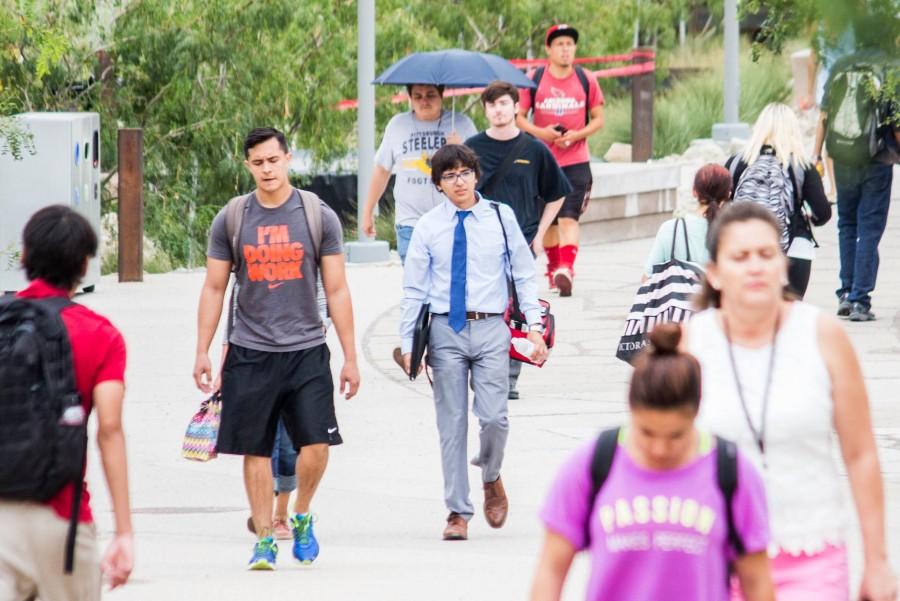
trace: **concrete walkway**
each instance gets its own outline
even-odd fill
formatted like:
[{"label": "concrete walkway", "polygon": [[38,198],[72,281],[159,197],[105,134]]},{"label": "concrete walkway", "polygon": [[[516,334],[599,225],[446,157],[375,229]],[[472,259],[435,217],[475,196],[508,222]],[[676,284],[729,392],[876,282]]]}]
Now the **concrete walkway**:
[{"label": "concrete walkway", "polygon": [[[489,529],[479,511],[471,523],[468,542],[445,543],[439,539],[444,522],[438,441],[427,381],[409,384],[390,359],[390,349],[396,345],[401,276],[400,264],[348,267],[355,306],[362,385],[358,398],[336,403],[345,444],[332,450],[331,462],[314,505],[322,554],[312,567],[302,567],[291,559],[289,543],[283,544],[276,574],[244,571],[254,538],[245,530],[247,512],[239,458],[223,457],[203,465],[182,460],[180,453],[181,437],[202,396],[192,384],[196,305],[204,274],[197,272],[148,276],[143,284],[122,284],[105,277],[95,293],[78,300],[111,317],[126,335],[129,357],[126,417],[138,562],[131,584],[108,597],[120,600],[206,599],[415,600],[525,599],[543,534],[536,515],[553,474],[565,456],[600,429],[625,418],[625,392],[630,369],[612,356],[650,241],[645,239],[582,248],[574,297],[563,299],[548,295],[558,319],[558,345],[545,369],[525,368],[520,385],[523,399],[511,403],[511,432],[503,477],[512,504],[508,523],[500,532]],[[881,248],[882,266],[874,304],[876,323],[846,325],[861,356],[869,389],[886,483],[891,554],[895,569],[900,573],[900,414],[896,392],[900,387],[900,208],[895,207]],[[808,299],[832,312],[838,265],[834,222],[817,232],[821,244]],[[91,457],[89,475],[95,511],[105,541],[113,523],[96,453]],[[583,599],[587,570],[579,558],[564,595],[567,600]],[[480,507],[479,473],[472,468],[473,502]],[[331,339],[335,370],[340,367],[340,346]],[[857,574],[860,550],[855,536],[852,549]],[[475,449],[477,425],[470,423],[470,448]]]}]

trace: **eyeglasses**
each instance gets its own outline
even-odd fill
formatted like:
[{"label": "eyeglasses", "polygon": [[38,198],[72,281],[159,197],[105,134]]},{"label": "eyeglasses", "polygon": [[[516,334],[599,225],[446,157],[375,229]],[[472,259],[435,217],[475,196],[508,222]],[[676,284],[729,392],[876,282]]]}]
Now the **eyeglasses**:
[{"label": "eyeglasses", "polygon": [[441,183],[448,185],[454,184],[458,181],[461,180],[465,182],[470,180],[474,175],[474,170],[470,169],[466,169],[456,173],[444,173],[441,177]]}]

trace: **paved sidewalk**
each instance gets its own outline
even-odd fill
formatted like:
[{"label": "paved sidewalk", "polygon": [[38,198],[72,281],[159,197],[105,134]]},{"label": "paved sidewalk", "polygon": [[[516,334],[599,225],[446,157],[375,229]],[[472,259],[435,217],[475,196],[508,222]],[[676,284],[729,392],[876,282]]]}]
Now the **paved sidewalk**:
[{"label": "paved sidewalk", "polygon": [[[558,345],[544,370],[526,367],[520,381],[522,400],[511,402],[511,432],[503,477],[512,504],[509,519],[503,530],[491,531],[478,511],[470,526],[470,541],[449,543],[440,540],[444,517],[438,441],[427,381],[408,383],[389,357],[396,343],[401,277],[400,264],[347,267],[355,304],[362,385],[358,398],[336,403],[345,445],[332,449],[331,462],[314,505],[322,554],[312,567],[302,567],[291,559],[289,540],[282,545],[276,574],[245,572],[253,540],[245,528],[247,512],[239,458],[221,457],[208,464],[190,463],[179,456],[184,427],[202,399],[191,380],[195,339],[196,305],[203,274],[198,272],[148,276],[142,284],[119,284],[105,277],[95,293],[78,299],[112,318],[127,338],[129,358],[126,418],[137,546],[137,567],[130,585],[108,597],[120,600],[233,600],[289,598],[344,601],[358,599],[435,600],[525,599],[542,536],[536,513],[552,476],[565,455],[604,427],[624,419],[625,392],[630,369],[613,357],[623,318],[637,285],[649,239],[584,247],[579,255],[575,295],[565,299],[547,295],[558,318]],[[885,476],[892,561],[900,572],[900,410],[896,395],[900,380],[900,207],[895,207],[881,249],[882,266],[874,304],[876,323],[846,325],[863,360]],[[808,300],[832,311],[837,277],[836,232],[833,222],[817,233],[822,246],[816,261]],[[107,537],[112,524],[96,451],[92,451],[89,474],[100,529]],[[587,571],[584,559],[578,559],[564,595],[567,600],[582,599]],[[473,502],[481,506],[480,475],[472,468]],[[334,370],[340,368],[341,350],[331,333]],[[477,424],[470,425],[470,449],[476,448]],[[858,574],[859,548],[853,539],[854,568]]]}]

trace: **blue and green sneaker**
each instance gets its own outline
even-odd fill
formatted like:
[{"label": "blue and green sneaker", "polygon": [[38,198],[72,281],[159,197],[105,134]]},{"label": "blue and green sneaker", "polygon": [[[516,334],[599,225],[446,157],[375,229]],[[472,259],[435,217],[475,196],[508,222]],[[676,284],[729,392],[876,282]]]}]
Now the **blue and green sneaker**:
[{"label": "blue and green sneaker", "polygon": [[319,553],[319,545],[315,537],[313,530],[313,517],[311,513],[301,514],[296,514],[290,518],[291,526],[294,541],[293,546],[293,554],[296,559],[304,564],[310,564],[315,560]]},{"label": "blue and green sneaker", "polygon": [[248,570],[259,570],[270,571],[275,570],[278,550],[277,545],[272,537],[266,537],[258,540],[254,547],[253,555],[248,565]]}]

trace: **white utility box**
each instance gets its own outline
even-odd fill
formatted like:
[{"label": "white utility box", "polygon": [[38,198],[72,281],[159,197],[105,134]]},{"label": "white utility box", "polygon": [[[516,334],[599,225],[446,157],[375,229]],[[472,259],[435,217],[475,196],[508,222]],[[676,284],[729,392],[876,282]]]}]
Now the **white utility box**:
[{"label": "white utility box", "polygon": [[[100,219],[100,122],[98,113],[25,113],[17,116],[33,137],[35,154],[24,152],[21,160],[16,160],[8,154],[0,156],[0,293],[20,290],[28,284],[19,263],[22,231],[27,220],[38,210],[48,205],[61,204],[70,206],[86,217],[92,225],[99,239],[101,234]],[[99,256],[90,261],[87,273],[81,287],[86,291],[92,291],[100,276]]]}]

